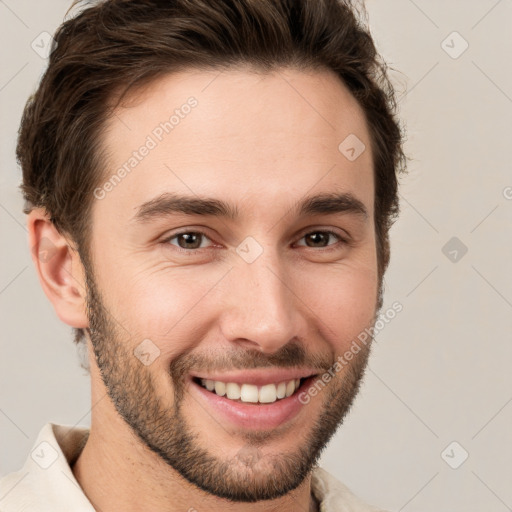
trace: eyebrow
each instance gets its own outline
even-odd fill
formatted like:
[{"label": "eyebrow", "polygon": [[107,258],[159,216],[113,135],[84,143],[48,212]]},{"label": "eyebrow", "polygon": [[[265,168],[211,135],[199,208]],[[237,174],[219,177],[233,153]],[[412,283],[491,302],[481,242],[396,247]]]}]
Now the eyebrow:
[{"label": "eyebrow", "polygon": [[[218,199],[193,196],[187,196],[170,193],[165,193],[140,205],[131,220],[137,223],[144,223],[168,217],[174,214],[181,214],[195,216],[208,216],[224,218],[234,221],[241,215],[238,206]],[[294,214],[301,217],[305,216],[335,214],[352,214],[368,220],[368,211],[364,204],[351,193],[324,193],[307,197],[297,204],[292,210]]]}]

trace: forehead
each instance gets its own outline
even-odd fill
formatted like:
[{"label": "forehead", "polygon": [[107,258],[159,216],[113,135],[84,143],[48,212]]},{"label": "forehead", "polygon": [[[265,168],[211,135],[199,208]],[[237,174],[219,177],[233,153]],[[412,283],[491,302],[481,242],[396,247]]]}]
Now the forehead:
[{"label": "forehead", "polygon": [[247,69],[232,69],[222,71],[191,70],[162,76],[145,87],[129,94],[106,124],[102,142],[108,156],[103,183],[112,182],[100,208],[106,208],[115,202],[117,214],[125,219],[133,214],[137,206],[165,192],[177,192],[198,195],[245,199],[247,205],[268,207],[278,201],[298,199],[306,193],[333,190],[355,192],[371,213],[373,206],[373,175],[369,133],[362,109],[338,77],[329,71],[303,71],[283,69],[263,74]]}]

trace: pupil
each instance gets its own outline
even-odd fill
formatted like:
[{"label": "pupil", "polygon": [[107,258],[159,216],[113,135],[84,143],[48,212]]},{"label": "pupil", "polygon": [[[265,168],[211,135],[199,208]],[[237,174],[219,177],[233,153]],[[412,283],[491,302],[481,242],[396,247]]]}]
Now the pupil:
[{"label": "pupil", "polygon": [[[199,238],[196,234],[191,233],[193,234],[184,233],[186,234],[181,234],[181,236],[184,240],[185,238],[185,244],[187,244],[185,248],[190,248],[189,246],[190,244],[194,244],[194,238],[195,240],[195,244],[194,247],[192,248],[197,248],[195,245],[197,245],[197,242]],[[192,240],[192,241],[190,240],[191,238]]]},{"label": "pupil", "polygon": [[324,242],[325,242],[328,235],[323,233],[318,232],[310,235],[309,236],[310,240],[313,239],[317,239],[315,240],[317,241],[313,240],[313,243],[317,243],[318,242],[318,238],[320,238],[320,243],[323,238]]}]

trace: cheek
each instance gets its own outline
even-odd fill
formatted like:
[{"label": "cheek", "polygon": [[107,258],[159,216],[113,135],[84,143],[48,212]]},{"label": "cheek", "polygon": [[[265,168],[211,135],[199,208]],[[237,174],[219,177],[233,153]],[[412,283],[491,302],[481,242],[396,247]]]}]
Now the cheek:
[{"label": "cheek", "polygon": [[[187,351],[191,351],[205,339],[222,312],[222,294],[230,294],[223,281],[231,265],[210,263],[205,265],[195,265],[170,267],[168,263],[158,265],[153,268],[145,266],[129,268],[127,264],[128,258],[119,258],[120,264],[110,266],[109,278],[100,287],[105,291],[106,303],[112,305],[111,313],[122,327],[119,331],[130,338],[134,346],[148,338],[160,348],[162,360],[170,360]],[[316,324],[336,351],[341,351],[368,326],[373,319],[377,297],[377,278],[375,254],[369,245],[353,256],[336,263],[323,264],[310,262],[303,265],[291,266],[287,278],[287,285],[297,298],[292,307],[298,308],[311,326]],[[107,277],[104,271],[101,278]]]},{"label": "cheek", "polygon": [[378,286],[376,269],[372,267],[355,266],[344,264],[313,272],[304,274],[300,281],[299,296],[310,309],[312,317],[317,317],[324,336],[338,352],[342,352],[362,332],[373,322],[376,309]]},{"label": "cheek", "polygon": [[[139,272],[126,279],[120,292],[119,319],[124,321],[132,334],[140,339],[149,338],[160,347],[163,356],[171,350],[174,355],[192,348],[191,342],[202,339],[200,329],[205,329],[213,307],[208,304],[208,295],[226,272],[224,268],[210,266],[201,268],[190,266],[181,268],[152,270]],[[172,344],[167,343],[172,337]]]}]

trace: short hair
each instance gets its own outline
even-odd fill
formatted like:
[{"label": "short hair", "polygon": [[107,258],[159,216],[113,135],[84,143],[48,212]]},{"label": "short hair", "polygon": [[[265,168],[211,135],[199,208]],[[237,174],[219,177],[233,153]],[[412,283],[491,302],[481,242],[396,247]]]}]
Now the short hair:
[{"label": "short hair", "polygon": [[[356,6],[351,0],[105,0],[85,6],[77,15],[65,21],[56,32],[48,66],[35,93],[30,97],[25,107],[20,127],[16,155],[23,172],[23,180],[20,186],[26,202],[24,212],[28,214],[33,207],[44,207],[58,231],[69,235],[76,244],[83,262],[89,250],[93,191],[101,182],[105,171],[101,142],[102,128],[120,100],[133,87],[146,84],[166,74],[189,69],[228,69],[238,66],[249,66],[260,71],[271,71],[286,67],[302,70],[332,70],[343,82],[363,110],[369,131],[374,166],[375,192],[374,201],[378,274],[380,283],[390,260],[389,229],[399,213],[398,174],[405,170],[406,158],[403,150],[404,130],[397,118],[397,101],[388,73],[389,67],[380,56]],[[84,330],[75,328],[75,343],[83,340]],[[74,2],[73,7],[80,6],[81,2]],[[380,295],[378,307],[383,306]]]}]

